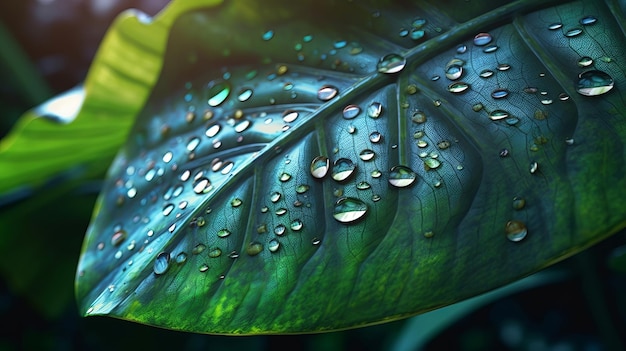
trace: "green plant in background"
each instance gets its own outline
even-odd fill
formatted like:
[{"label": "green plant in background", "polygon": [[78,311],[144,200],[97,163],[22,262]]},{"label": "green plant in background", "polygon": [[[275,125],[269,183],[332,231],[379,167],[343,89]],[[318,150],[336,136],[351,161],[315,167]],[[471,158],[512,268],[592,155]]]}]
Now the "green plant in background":
[{"label": "green plant in background", "polygon": [[[41,185],[48,178],[81,164],[90,176],[100,173],[128,135],[110,170],[84,243],[76,279],[76,293],[83,314],[103,314],[179,330],[224,334],[298,333],[344,329],[397,319],[447,305],[509,283],[571,255],[624,228],[624,86],[623,28],[624,5],[617,1],[553,3],[531,1],[491,4],[459,2],[276,2],[259,4],[251,1],[175,1],[153,21],[131,13],[120,18],[106,37],[83,88],[85,98],[75,119],[60,127],[38,116],[65,119],[52,104],[29,113],[2,144],[0,194]],[[80,93],[61,98],[84,99]]]}]

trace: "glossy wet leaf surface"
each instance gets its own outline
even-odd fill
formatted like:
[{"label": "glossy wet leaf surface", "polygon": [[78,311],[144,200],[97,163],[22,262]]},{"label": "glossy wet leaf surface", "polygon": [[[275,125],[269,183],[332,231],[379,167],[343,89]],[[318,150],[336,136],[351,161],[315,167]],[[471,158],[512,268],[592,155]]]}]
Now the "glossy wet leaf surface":
[{"label": "glossy wet leaf surface", "polygon": [[[541,1],[514,2],[497,7],[465,2],[265,3],[230,1],[218,6],[182,14],[173,25],[161,75],[129,138],[111,168],[84,245],[77,275],[77,296],[85,315],[104,314],[174,329],[219,334],[296,333],[341,329],[396,319],[446,305],[511,282],[589,246],[623,227],[626,190],[624,165],[626,62],[622,48],[624,10],[618,2],[577,1],[552,7]],[[579,61],[587,56],[594,62],[581,68]]]}]

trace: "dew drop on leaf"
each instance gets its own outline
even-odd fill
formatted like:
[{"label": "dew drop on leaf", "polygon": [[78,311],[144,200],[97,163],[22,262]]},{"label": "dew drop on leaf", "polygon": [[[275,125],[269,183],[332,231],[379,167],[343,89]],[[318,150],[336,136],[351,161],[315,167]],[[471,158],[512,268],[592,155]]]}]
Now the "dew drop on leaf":
[{"label": "dew drop on leaf", "polygon": [[583,33],[583,30],[580,28],[574,28],[569,30],[564,33],[564,36],[570,38],[575,37]]},{"label": "dew drop on leaf", "polygon": [[177,264],[182,264],[186,262],[187,258],[187,254],[183,252],[182,252],[177,255],[175,260]]},{"label": "dew drop on leaf", "polygon": [[548,27],[549,30],[556,30],[562,28],[562,23],[558,22],[554,22],[556,23],[551,23]]},{"label": "dew drop on leaf", "polygon": [[417,177],[416,173],[412,171],[409,167],[399,165],[391,168],[389,176],[389,180],[388,180],[391,185],[395,187],[402,188],[410,186],[416,181]]},{"label": "dew drop on leaf", "polygon": [[581,25],[585,25],[586,26],[595,24],[597,22],[597,18],[593,16],[586,16],[582,18],[581,18],[579,22]]},{"label": "dew drop on leaf", "polygon": [[191,251],[193,255],[197,255],[203,252],[206,248],[207,247],[203,244],[197,244]]},{"label": "dew drop on leaf", "polygon": [[383,108],[382,104],[379,102],[372,102],[368,107],[367,111],[367,115],[372,118],[378,118],[382,114]]},{"label": "dew drop on leaf", "polygon": [[491,70],[487,69],[480,71],[479,76],[482,78],[488,78],[494,75],[494,72]]},{"label": "dew drop on leaf", "polygon": [[218,134],[218,133],[221,129],[221,125],[216,123],[207,128],[205,135],[208,137],[213,137]]},{"label": "dew drop on leaf", "polygon": [[338,182],[342,182],[346,180],[351,177],[354,172],[356,168],[356,164],[353,163],[350,159],[344,158],[339,158],[334,163],[331,177]]},{"label": "dew drop on leaf", "polygon": [[484,46],[488,44],[493,40],[492,36],[488,33],[483,32],[476,35],[473,40],[474,45],[479,46]]},{"label": "dew drop on leaf", "polygon": [[584,56],[580,58],[577,63],[579,67],[587,67],[593,64],[593,60],[591,57],[587,56]]},{"label": "dew drop on leaf", "polygon": [[217,233],[217,236],[220,238],[225,238],[231,235],[231,233],[228,229],[222,228],[224,229],[220,229]]},{"label": "dew drop on leaf", "polygon": [[278,251],[280,247],[280,243],[278,240],[274,239],[273,239],[268,242],[268,250],[271,252],[276,252]]},{"label": "dew drop on leaf", "polygon": [[274,35],[274,31],[270,30],[269,30],[264,33],[263,32],[262,38],[264,41],[268,41],[272,39]]},{"label": "dew drop on leaf", "polygon": [[491,93],[491,97],[495,99],[500,99],[505,98],[509,95],[509,91],[506,89],[496,89]]},{"label": "dew drop on leaf", "polygon": [[290,223],[290,228],[294,231],[300,231],[303,227],[303,222],[297,218]]},{"label": "dew drop on leaf", "polygon": [[506,238],[513,242],[518,242],[522,240],[527,236],[528,232],[525,224],[518,220],[511,220],[506,223],[505,228]]},{"label": "dew drop on leaf", "polygon": [[163,274],[169,269],[170,255],[168,252],[162,252],[157,255],[157,256],[154,263],[153,270],[156,275],[161,275]]},{"label": "dew drop on leaf", "polygon": [[343,110],[343,118],[346,119],[352,119],[356,117],[360,114],[361,110],[361,109],[358,105],[354,105],[353,104],[346,106]]},{"label": "dew drop on leaf", "polygon": [[380,132],[376,131],[375,131],[371,133],[370,132],[369,138],[372,143],[378,143],[382,141],[382,135]]},{"label": "dew drop on leaf", "polygon": [[237,97],[237,98],[240,102],[244,102],[248,100],[253,94],[253,90],[250,88],[243,88],[239,93]]},{"label": "dew drop on leaf", "polygon": [[373,150],[369,149],[363,149],[359,154],[359,158],[364,161],[369,161],[373,160],[375,156],[375,152]]},{"label": "dew drop on leaf", "polygon": [[217,258],[221,256],[222,252],[223,251],[219,248],[215,248],[211,250],[210,250],[208,254],[208,257],[213,258]]},{"label": "dew drop on leaf", "polygon": [[504,110],[499,109],[497,110],[491,111],[489,114],[489,118],[494,121],[505,119],[509,117],[510,115],[510,113]]},{"label": "dew drop on leaf", "polygon": [[208,103],[210,106],[215,107],[220,105],[227,99],[230,94],[231,90],[230,84],[227,82],[222,82],[216,84],[209,88],[208,95],[209,96]]},{"label": "dew drop on leaf", "polygon": [[448,91],[452,93],[459,94],[467,91],[470,87],[471,86],[467,83],[463,82],[454,82],[448,86]]},{"label": "dew drop on leaf", "polygon": [[368,206],[362,201],[358,199],[350,197],[342,197],[336,201],[333,212],[333,216],[338,222],[345,223],[352,223],[364,217],[368,210]]},{"label": "dew drop on leaf", "polygon": [[329,159],[325,156],[316,156],[312,161],[310,167],[310,172],[313,177],[318,179],[322,179],[327,175],[330,168],[330,163]]},{"label": "dew drop on leaf", "polygon": [[591,70],[579,74],[578,81],[576,87],[577,92],[582,95],[587,96],[596,96],[604,94],[611,90],[614,86],[614,81],[612,77],[606,73],[602,71],[596,70]]},{"label": "dew drop on leaf", "polygon": [[212,187],[210,182],[208,178],[202,177],[197,180],[195,180],[193,185],[193,189],[196,194],[202,194],[206,193],[211,190]]},{"label": "dew drop on leaf", "polygon": [[377,71],[381,73],[390,74],[396,73],[401,71],[405,67],[406,63],[406,59],[402,56],[398,54],[392,53],[384,56],[378,61],[377,66]]},{"label": "dew drop on leaf", "polygon": [[286,232],[286,226],[282,224],[278,224],[274,229],[274,233],[279,236],[283,236]]},{"label": "dew drop on leaf", "polygon": [[318,91],[317,96],[319,100],[324,101],[328,101],[334,98],[338,94],[338,90],[336,87],[329,85],[323,85]]}]

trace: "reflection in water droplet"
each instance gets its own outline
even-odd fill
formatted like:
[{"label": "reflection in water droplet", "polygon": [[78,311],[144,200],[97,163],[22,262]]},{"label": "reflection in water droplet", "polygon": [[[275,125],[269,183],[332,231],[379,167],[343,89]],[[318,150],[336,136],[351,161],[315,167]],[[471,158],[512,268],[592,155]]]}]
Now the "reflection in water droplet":
[{"label": "reflection in water droplet", "polygon": [[378,72],[388,74],[396,73],[401,71],[405,67],[406,63],[406,59],[400,55],[391,53],[393,54],[388,54],[382,57],[377,64],[377,68]]},{"label": "reflection in water droplet", "polygon": [[209,89],[208,94],[209,98],[208,100],[208,104],[213,107],[219,106],[221,104],[227,99],[230,93],[231,88],[228,82],[223,82],[216,84]]},{"label": "reflection in water droplet", "polygon": [[479,76],[482,78],[488,78],[494,75],[494,72],[491,70],[487,69],[480,71]]},{"label": "reflection in water droplet", "polygon": [[361,108],[357,105],[356,105],[350,104],[352,105],[347,105],[343,110],[343,115],[344,119],[352,119],[356,117],[360,114],[361,110]]},{"label": "reflection in water droplet", "polygon": [[579,67],[587,67],[593,64],[593,60],[592,58],[588,56],[584,56],[579,59],[577,63]]},{"label": "reflection in water droplet", "polygon": [[303,227],[303,223],[301,220],[297,219],[296,219],[291,222],[290,227],[293,231],[300,231]]},{"label": "reflection in water droplet", "polygon": [[548,29],[551,30],[556,30],[562,28],[562,23],[558,22],[554,23],[553,23],[548,26]]},{"label": "reflection in water droplet", "polygon": [[237,98],[240,102],[244,102],[248,100],[253,94],[253,90],[250,88],[243,88],[239,93]]},{"label": "reflection in water droplet", "polygon": [[391,168],[389,176],[389,183],[396,187],[402,188],[407,187],[411,185],[416,181],[417,177],[416,173],[406,166],[399,165]]},{"label": "reflection in water droplet", "polygon": [[573,28],[564,33],[565,37],[566,37],[570,38],[575,37],[583,33],[583,30],[579,28]]},{"label": "reflection in water droplet", "polygon": [[162,252],[157,255],[157,256],[154,263],[153,270],[156,275],[161,275],[165,273],[168,269],[169,268],[170,254],[167,252]]},{"label": "reflection in water droplet", "polygon": [[463,73],[464,73],[463,68],[461,65],[457,64],[453,64],[448,66],[447,67],[445,73],[446,78],[450,79],[451,80],[456,80],[462,77]]},{"label": "reflection in water droplet", "polygon": [[375,156],[375,152],[373,150],[369,149],[363,149],[359,154],[360,159],[364,161],[369,161],[373,160]]},{"label": "reflection in water droplet", "polygon": [[457,82],[453,83],[448,86],[448,90],[449,92],[457,94],[462,93],[466,91],[470,88],[470,85],[468,83],[462,82]]},{"label": "reflection in water droplet", "polygon": [[328,101],[334,98],[338,94],[338,90],[336,87],[329,85],[323,85],[318,91],[317,96],[319,100],[324,101]]},{"label": "reflection in water droplet", "polygon": [[333,213],[333,217],[338,221],[342,223],[352,223],[362,218],[366,215],[368,209],[367,204],[360,200],[355,198],[347,197],[342,197],[336,201]]},{"label": "reflection in water droplet", "polygon": [[220,229],[217,233],[217,236],[221,238],[223,238],[228,237],[231,233],[228,229],[222,228],[224,229]]},{"label": "reflection in water droplet", "polygon": [[345,158],[341,158],[334,161],[333,169],[331,177],[336,181],[341,182],[347,180],[354,172],[356,168],[356,164],[355,164],[349,159]]},{"label": "reflection in water droplet", "polygon": [[473,40],[474,45],[479,46],[484,46],[488,44],[493,40],[492,36],[488,33],[483,32],[476,35]]},{"label": "reflection in water droplet", "polygon": [[280,247],[280,243],[278,240],[274,239],[273,239],[268,242],[268,250],[271,252],[276,252],[278,251]]},{"label": "reflection in water droplet", "polygon": [[280,192],[275,192],[270,195],[270,201],[273,203],[275,203],[279,201],[282,195]]},{"label": "reflection in water droplet", "polygon": [[274,229],[274,233],[279,236],[283,236],[286,232],[286,226],[282,224],[278,224]]},{"label": "reflection in water droplet", "polygon": [[586,96],[596,96],[604,94],[611,90],[614,86],[614,81],[612,77],[606,73],[602,71],[596,70],[591,70],[579,74],[579,79],[576,86],[576,89],[579,94]]},{"label": "reflection in water droplet", "polygon": [[329,159],[325,156],[316,156],[312,161],[310,167],[310,171],[311,175],[315,178],[320,179],[324,178],[327,174],[330,168],[330,163]]},{"label": "reflection in water droplet", "polygon": [[375,131],[371,133],[370,132],[369,138],[372,143],[378,143],[382,141],[382,135],[380,132],[376,131]]},{"label": "reflection in water droplet", "polygon": [[185,252],[181,252],[176,256],[175,260],[177,264],[182,264],[186,262],[187,258],[187,254]]},{"label": "reflection in water droplet", "polygon": [[506,223],[505,228],[506,237],[513,242],[518,242],[524,239],[527,235],[527,230],[526,225],[522,222],[518,220],[511,220]]},{"label": "reflection in water droplet", "polygon": [[509,112],[508,112],[504,110],[495,110],[489,113],[489,118],[494,121],[501,120],[509,117],[510,116]]},{"label": "reflection in water droplet", "polygon": [[597,22],[597,18],[593,16],[586,16],[582,18],[581,18],[579,22],[581,24],[586,26],[595,24]]},{"label": "reflection in water droplet", "polygon": [[495,99],[501,99],[506,97],[510,94],[509,93],[508,89],[496,89],[491,93],[491,97]]},{"label": "reflection in water droplet", "polygon": [[372,102],[368,107],[367,111],[367,115],[372,118],[379,118],[382,113],[383,107],[381,103],[379,102]]}]

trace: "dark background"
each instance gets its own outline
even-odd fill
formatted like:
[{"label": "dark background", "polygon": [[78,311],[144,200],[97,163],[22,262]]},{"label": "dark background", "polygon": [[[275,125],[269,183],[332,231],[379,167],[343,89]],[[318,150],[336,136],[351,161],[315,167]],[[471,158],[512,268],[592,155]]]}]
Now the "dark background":
[{"label": "dark background", "polygon": [[[51,186],[29,198],[0,205],[0,218],[4,218],[0,233],[0,316],[3,326],[0,330],[0,350],[93,350],[118,349],[233,350],[369,350],[390,349],[401,339],[420,334],[420,330],[411,330],[406,320],[351,331],[312,335],[242,337],[207,336],[170,331],[103,317],[80,318],[73,299],[73,279],[80,248],[100,182],[96,179],[69,186]],[[426,350],[547,350],[558,351],[581,350],[621,350],[626,343],[626,265],[624,257],[626,234],[622,232],[597,246],[552,268],[566,273],[566,278],[499,299],[458,320],[427,343]],[[161,0],[1,0],[0,6],[0,137],[6,134],[17,118],[26,110],[80,83],[84,78],[102,37],[116,15],[127,8],[139,8],[153,16],[167,1]]]}]

